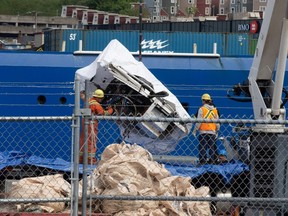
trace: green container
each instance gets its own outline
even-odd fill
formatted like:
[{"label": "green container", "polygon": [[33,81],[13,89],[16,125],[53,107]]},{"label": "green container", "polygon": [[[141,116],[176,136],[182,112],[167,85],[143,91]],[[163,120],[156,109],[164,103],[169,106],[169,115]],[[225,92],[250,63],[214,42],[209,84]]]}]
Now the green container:
[{"label": "green container", "polygon": [[249,53],[250,55],[254,55],[255,53],[255,52],[257,45],[259,34],[253,34],[253,35],[251,34],[249,38]]}]

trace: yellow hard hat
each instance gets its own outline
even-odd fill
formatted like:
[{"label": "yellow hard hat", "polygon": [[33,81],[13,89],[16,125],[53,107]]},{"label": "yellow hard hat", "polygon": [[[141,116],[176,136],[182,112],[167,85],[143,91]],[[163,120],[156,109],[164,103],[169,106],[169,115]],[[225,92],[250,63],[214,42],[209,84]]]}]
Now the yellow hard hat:
[{"label": "yellow hard hat", "polygon": [[207,100],[210,101],[211,99],[210,95],[206,93],[204,94],[203,94],[201,99],[203,100]]},{"label": "yellow hard hat", "polygon": [[99,89],[95,90],[95,92],[93,93],[93,97],[102,98],[104,98],[104,94],[103,90]]}]

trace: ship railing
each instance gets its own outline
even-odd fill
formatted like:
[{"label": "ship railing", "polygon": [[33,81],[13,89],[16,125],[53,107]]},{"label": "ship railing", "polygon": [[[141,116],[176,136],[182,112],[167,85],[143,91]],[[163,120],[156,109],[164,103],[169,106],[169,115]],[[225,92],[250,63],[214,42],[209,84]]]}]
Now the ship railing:
[{"label": "ship railing", "polygon": [[[195,42],[193,45],[193,53],[178,53],[171,51],[142,51],[141,55],[146,56],[172,56],[191,57],[199,57],[216,58],[220,58],[220,54],[217,53],[217,43],[214,43],[213,46],[213,52],[211,53],[198,53],[197,49],[197,45]],[[102,53],[102,51],[87,51],[82,49],[83,45],[82,44],[82,40],[80,40],[79,43],[79,49],[78,51],[74,51],[73,55],[98,55]],[[63,53],[65,51],[66,43],[64,40],[62,43],[62,49]],[[137,56],[141,54],[138,52],[132,52],[130,53],[134,56]]]}]

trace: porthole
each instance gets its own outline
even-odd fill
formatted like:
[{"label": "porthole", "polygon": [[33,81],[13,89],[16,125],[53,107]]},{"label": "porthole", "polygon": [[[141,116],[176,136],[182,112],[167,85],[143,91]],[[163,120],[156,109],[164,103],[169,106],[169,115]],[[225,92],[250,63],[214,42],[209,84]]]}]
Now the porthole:
[{"label": "porthole", "polygon": [[43,95],[39,95],[37,99],[39,105],[40,104],[45,104],[46,102],[46,97]]},{"label": "porthole", "polygon": [[60,100],[60,104],[66,104],[67,100],[66,97],[60,97],[59,102]]}]

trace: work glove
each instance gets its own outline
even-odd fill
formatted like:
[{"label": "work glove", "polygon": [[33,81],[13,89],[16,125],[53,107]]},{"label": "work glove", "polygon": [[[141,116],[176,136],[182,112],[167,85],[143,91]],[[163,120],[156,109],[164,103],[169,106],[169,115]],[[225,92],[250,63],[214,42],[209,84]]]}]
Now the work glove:
[{"label": "work glove", "polygon": [[114,112],[114,108],[113,110],[112,106],[109,106],[107,109],[108,112],[111,116]]}]

